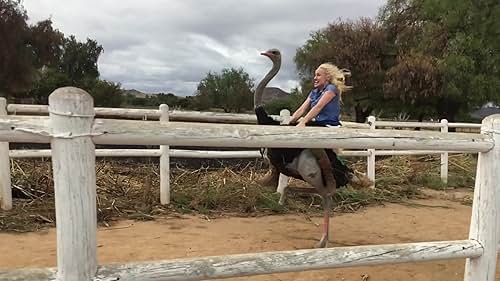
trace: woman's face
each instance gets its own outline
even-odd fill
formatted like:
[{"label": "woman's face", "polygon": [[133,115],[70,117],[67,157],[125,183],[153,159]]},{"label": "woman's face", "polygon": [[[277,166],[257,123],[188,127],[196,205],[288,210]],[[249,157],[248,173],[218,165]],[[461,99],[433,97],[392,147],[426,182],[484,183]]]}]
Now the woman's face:
[{"label": "woman's face", "polygon": [[322,88],[328,83],[328,79],[326,71],[324,69],[318,68],[317,70],[316,68],[315,75],[313,80],[313,84],[315,88]]}]

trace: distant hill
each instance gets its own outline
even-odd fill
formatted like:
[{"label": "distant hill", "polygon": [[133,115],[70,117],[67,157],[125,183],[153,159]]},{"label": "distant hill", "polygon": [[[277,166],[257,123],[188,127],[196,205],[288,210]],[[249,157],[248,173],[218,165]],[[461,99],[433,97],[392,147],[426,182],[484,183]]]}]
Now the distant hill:
[{"label": "distant hill", "polygon": [[265,104],[273,100],[285,99],[289,97],[290,95],[290,93],[284,91],[279,88],[275,87],[266,87],[264,90],[262,100],[263,103]]},{"label": "distant hill", "polygon": [[495,114],[500,114],[500,107],[493,104],[488,104],[470,113],[470,116],[475,119],[480,120],[481,120],[490,115]]},{"label": "distant hill", "polygon": [[132,95],[137,98],[145,98],[149,96],[151,94],[147,94],[140,91],[133,89],[129,89],[131,90],[123,90],[123,94],[126,95]]},{"label": "distant hill", "polygon": [[[288,98],[290,95],[290,93],[286,92],[279,88],[275,87],[267,87],[264,89],[263,98],[263,103],[265,104],[273,100],[277,100],[284,99]],[[126,90],[122,90],[123,94],[126,95],[131,95],[137,98],[145,98],[155,94],[151,94],[145,93],[135,89],[128,89]]]}]

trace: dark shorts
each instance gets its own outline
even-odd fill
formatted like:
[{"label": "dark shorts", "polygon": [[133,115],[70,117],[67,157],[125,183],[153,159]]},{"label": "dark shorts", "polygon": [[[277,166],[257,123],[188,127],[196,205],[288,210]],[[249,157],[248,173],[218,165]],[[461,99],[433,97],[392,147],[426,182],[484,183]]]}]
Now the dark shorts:
[{"label": "dark shorts", "polygon": [[341,126],[341,123],[339,122],[323,122],[311,121],[307,123],[306,126],[319,126],[323,127],[330,126]]}]

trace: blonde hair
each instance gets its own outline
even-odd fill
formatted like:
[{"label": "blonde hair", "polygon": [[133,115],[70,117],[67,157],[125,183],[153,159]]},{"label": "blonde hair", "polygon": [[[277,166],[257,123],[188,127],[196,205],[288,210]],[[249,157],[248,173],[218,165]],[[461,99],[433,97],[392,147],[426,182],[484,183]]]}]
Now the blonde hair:
[{"label": "blonde hair", "polygon": [[350,76],[351,76],[351,74],[350,70],[346,69],[340,69],[336,66],[331,63],[323,63],[317,68],[322,69],[326,72],[327,76],[329,82],[335,85],[339,91],[339,98],[341,101],[342,97],[342,93],[343,93],[352,89],[352,86],[349,86],[345,85],[345,77]]}]

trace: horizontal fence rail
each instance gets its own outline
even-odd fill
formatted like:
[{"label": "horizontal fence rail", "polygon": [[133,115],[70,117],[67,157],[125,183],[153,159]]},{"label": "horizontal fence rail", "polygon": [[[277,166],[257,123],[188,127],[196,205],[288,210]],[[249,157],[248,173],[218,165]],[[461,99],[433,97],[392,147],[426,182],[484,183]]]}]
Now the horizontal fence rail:
[{"label": "horizontal fence rail", "polygon": [[376,127],[392,127],[413,128],[441,128],[442,124],[440,123],[424,122],[411,122],[403,121],[405,122],[387,121],[378,121],[378,119],[375,123]]},{"label": "horizontal fence rail", "polygon": [[[428,242],[414,243],[326,248],[328,249],[313,249],[290,251],[284,251],[208,257],[163,261],[134,263],[119,265],[99,266],[95,280],[146,281],[188,281],[250,276],[266,274],[349,267],[404,263],[479,257],[483,252],[483,248],[477,241],[471,240]],[[15,280],[36,281],[53,280],[55,269],[21,269],[19,270],[6,270],[0,271],[0,281]],[[21,275],[24,279],[11,279]]]},{"label": "horizontal fence rail", "polygon": [[[169,149],[169,153],[170,157],[177,158],[259,158],[263,156],[260,151],[222,151],[200,150]],[[160,149],[96,149],[96,157],[158,157],[162,155]],[[30,158],[51,157],[51,149],[42,149],[40,150],[34,149],[28,150],[9,150],[9,158]],[[422,150],[418,151],[380,150],[376,150],[374,155],[381,156],[414,155],[440,154],[444,151],[436,151]],[[365,157],[371,154],[367,151],[342,151],[338,154],[342,156],[359,157]],[[465,153],[458,151],[454,153]]]},{"label": "horizontal fence rail", "polygon": [[[410,131],[355,129],[342,129],[328,130],[312,127],[300,128],[284,126],[264,126],[224,124],[171,122],[162,124],[157,122],[147,121],[96,119],[86,136],[91,136],[95,144],[140,145],[200,146],[225,147],[245,147],[324,148],[363,149],[368,148],[402,150],[414,149],[419,150],[439,150],[471,152],[484,152],[490,150],[494,145],[492,138],[484,134],[461,133],[419,132],[418,135]],[[0,141],[14,140],[18,142],[48,143],[53,136],[49,129],[49,118],[45,117],[17,116],[5,116],[0,118]],[[72,138],[79,137],[61,133],[55,136],[61,138]]]},{"label": "horizontal fence rail", "polygon": [[[213,123],[227,123],[250,124],[257,124],[257,119],[255,114],[206,112],[192,111],[185,111],[173,110],[168,113],[170,121],[202,122]],[[95,107],[94,109],[96,117],[116,117],[149,120],[159,120],[161,114],[158,110],[150,109],[115,108]],[[7,112],[13,114],[23,114],[48,115],[48,105],[9,104],[7,107]],[[353,128],[369,128],[368,124],[342,121],[343,126]],[[270,115],[275,120],[282,121],[283,117],[278,115]]]},{"label": "horizontal fence rail", "polygon": [[[204,151],[176,149],[170,149],[169,152],[170,157],[176,158],[258,158],[262,157],[260,151],[210,151],[206,150]],[[161,153],[160,149],[96,149],[95,153],[97,157],[160,157]],[[50,157],[52,153],[50,149],[46,149],[42,150],[9,150],[9,157],[14,158],[27,158]]]}]

